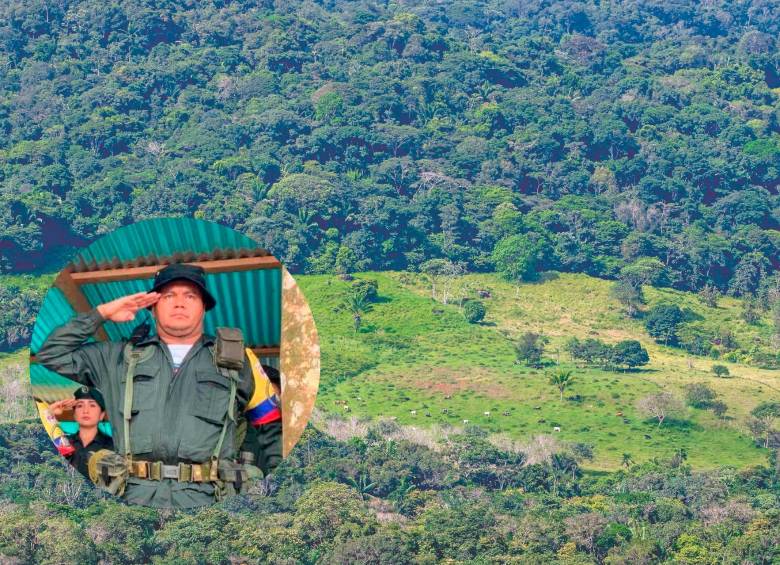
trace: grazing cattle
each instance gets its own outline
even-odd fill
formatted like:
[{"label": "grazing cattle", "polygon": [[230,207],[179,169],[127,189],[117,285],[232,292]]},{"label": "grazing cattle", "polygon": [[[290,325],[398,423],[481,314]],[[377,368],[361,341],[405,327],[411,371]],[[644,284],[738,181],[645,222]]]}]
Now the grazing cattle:
[{"label": "grazing cattle", "polygon": [[510,416],[510,412],[509,411],[505,411],[501,414],[504,416]]},{"label": "grazing cattle", "polygon": [[552,429],[556,432],[560,432],[561,430],[561,428],[557,426],[556,426]]},{"label": "grazing cattle", "polygon": [[464,419],[463,422],[463,424],[468,424],[469,422],[469,420],[468,419]]},{"label": "grazing cattle", "polygon": [[490,417],[490,413],[489,411],[485,411],[484,414],[484,416],[489,417]]},{"label": "grazing cattle", "polygon": [[417,413],[417,411],[415,410],[410,410],[410,414],[412,415],[416,415]]}]

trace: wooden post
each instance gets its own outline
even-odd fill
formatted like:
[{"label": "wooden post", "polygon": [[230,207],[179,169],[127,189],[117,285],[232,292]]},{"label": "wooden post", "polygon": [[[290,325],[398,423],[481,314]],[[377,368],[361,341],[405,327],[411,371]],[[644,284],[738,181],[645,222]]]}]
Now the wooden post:
[{"label": "wooden post", "polygon": [[[85,313],[93,309],[81,290],[78,283],[74,280],[71,266],[68,266],[60,272],[53,285],[59,289],[76,312],[81,313]],[[95,334],[96,339],[103,341],[108,341],[108,336],[103,327],[100,327]]]}]

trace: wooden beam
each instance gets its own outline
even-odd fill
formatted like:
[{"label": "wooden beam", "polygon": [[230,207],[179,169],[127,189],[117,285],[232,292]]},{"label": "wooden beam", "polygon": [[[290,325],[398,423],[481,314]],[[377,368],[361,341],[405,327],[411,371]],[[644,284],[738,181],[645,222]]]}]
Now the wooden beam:
[{"label": "wooden beam", "polygon": [[266,357],[278,357],[280,354],[280,347],[276,346],[277,347],[251,347],[252,351],[259,357],[265,356]]},{"label": "wooden beam", "polygon": [[[73,274],[69,268],[62,270],[54,282],[54,286],[62,292],[66,299],[76,312],[81,313],[89,312],[93,308],[83,293],[74,279]],[[108,341],[108,336],[102,325],[94,334],[96,338],[101,341]]]},{"label": "wooden beam", "polygon": [[[154,266],[135,267],[71,273],[70,276],[76,285],[113,282],[153,278],[158,271],[167,264],[161,264]],[[272,256],[253,257],[217,260],[186,263],[202,267],[209,274],[267,269],[282,268],[279,260]]]}]

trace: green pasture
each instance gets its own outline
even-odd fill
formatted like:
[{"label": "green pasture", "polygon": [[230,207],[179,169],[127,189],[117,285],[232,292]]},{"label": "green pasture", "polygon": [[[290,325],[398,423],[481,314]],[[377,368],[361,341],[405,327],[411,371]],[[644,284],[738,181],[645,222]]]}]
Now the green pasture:
[{"label": "green pasture", "polygon": [[[682,448],[696,469],[729,465],[743,467],[765,462],[765,451],[754,447],[743,421],[758,401],[780,397],[780,378],[772,372],[726,362],[735,378],[718,379],[709,372],[714,361],[656,344],[647,336],[640,321],[625,318],[618,303],[609,296],[610,282],[582,275],[560,274],[539,283],[512,285],[493,275],[468,275],[457,280],[452,292],[475,298],[477,289],[488,290],[487,315],[482,324],[470,325],[464,319],[457,304],[442,304],[432,299],[430,285],[421,275],[383,272],[356,275],[378,280],[380,299],[362,318],[362,327],[355,333],[350,312],[339,307],[349,284],[331,275],[296,277],[312,308],[321,340],[322,376],[318,407],[326,413],[352,417],[394,417],[404,425],[420,427],[475,424],[492,433],[505,433],[521,443],[537,434],[551,434],[563,440],[594,445],[594,460],[585,466],[595,469],[614,469],[620,465],[623,453],[630,453],[636,463],[654,457],[667,457]],[[561,346],[569,336],[594,337],[610,342],[630,338],[640,340],[650,353],[651,363],[640,371],[612,372],[575,367]],[[665,422],[661,427],[639,416],[634,406],[639,397],[665,389],[682,396],[684,385],[693,382],[707,382],[729,407],[724,420],[717,419],[711,411],[689,408],[679,421]],[[649,304],[670,300],[697,313],[701,324],[728,324],[740,342],[769,331],[768,320],[753,328],[739,318],[739,301],[724,298],[717,309],[703,307],[693,295],[664,289],[646,289]],[[545,356],[549,363],[574,370],[575,379],[561,403],[558,391],[548,383],[544,369],[534,369],[516,363],[511,340],[525,331],[538,331],[550,337]]]}]

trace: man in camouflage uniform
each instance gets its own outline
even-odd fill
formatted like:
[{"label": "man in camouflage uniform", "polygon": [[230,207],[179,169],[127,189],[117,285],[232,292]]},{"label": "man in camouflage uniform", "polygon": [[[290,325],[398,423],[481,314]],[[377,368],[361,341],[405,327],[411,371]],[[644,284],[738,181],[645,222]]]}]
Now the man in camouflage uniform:
[{"label": "man in camouflage uniform", "polygon": [[[204,269],[192,265],[172,264],[157,272],[152,290],[122,297],[79,315],[53,331],[37,354],[39,361],[46,367],[80,383],[100,388],[104,394],[118,454],[124,454],[129,475],[122,489],[124,499],[131,503],[157,507],[191,508],[213,503],[220,496],[235,491],[247,477],[235,463],[239,449],[237,429],[247,403],[255,391],[252,371],[245,359],[241,368],[232,372],[235,387],[231,391],[231,378],[216,365],[213,353],[215,338],[203,333],[204,315],[217,303],[206,287]],[[142,337],[131,347],[124,342],[86,342],[105,321],[130,322],[142,308],[151,308],[155,319],[156,334]],[[131,389],[127,382],[129,358],[141,352],[136,360]],[[125,425],[128,389],[132,396],[127,432]],[[124,436],[129,433],[129,450]],[[228,405],[232,393],[234,399],[233,406]]]}]

